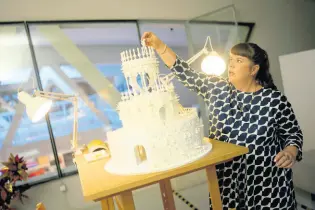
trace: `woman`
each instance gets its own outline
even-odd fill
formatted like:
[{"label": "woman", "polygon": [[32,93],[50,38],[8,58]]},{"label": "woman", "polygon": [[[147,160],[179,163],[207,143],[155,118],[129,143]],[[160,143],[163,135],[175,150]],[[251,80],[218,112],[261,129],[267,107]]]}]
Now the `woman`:
[{"label": "woman", "polygon": [[142,37],[147,46],[152,46],[158,53],[163,61],[186,87],[203,97],[209,110],[209,138],[249,147],[249,153],[234,160],[217,166],[217,172],[224,209],[232,208],[241,209],[287,210],[296,209],[296,204],[292,178],[292,167],[296,161],[301,161],[302,155],[303,135],[294,114],[291,105],[283,94],[276,89],[269,71],[269,62],[267,53],[256,44],[248,43],[243,43],[236,45],[231,49],[228,70],[229,75],[227,79],[194,71],[185,61],[180,58],[152,32],[145,32]]}]

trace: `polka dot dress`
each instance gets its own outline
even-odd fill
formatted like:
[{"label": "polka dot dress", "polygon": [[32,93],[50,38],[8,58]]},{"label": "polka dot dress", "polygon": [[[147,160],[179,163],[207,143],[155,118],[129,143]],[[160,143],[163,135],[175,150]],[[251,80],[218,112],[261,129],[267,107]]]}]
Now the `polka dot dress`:
[{"label": "polka dot dress", "polygon": [[[277,154],[287,146],[292,145],[296,146],[299,151],[297,157],[298,162],[302,159],[302,155],[303,135],[294,114],[291,106],[286,97],[279,91],[267,88],[263,88],[253,93],[248,93],[239,91],[225,79],[215,76],[211,76],[192,70],[185,61],[177,57],[175,64],[171,69],[178,79],[188,88],[204,98],[209,110],[209,138],[248,147],[250,153],[236,158],[232,161],[217,165],[217,172],[223,206],[224,210],[229,208],[257,210],[287,210],[296,209],[296,204],[292,178],[292,170],[288,169],[278,168],[275,164],[274,159]],[[210,201],[210,209],[212,209],[211,200]]]}]

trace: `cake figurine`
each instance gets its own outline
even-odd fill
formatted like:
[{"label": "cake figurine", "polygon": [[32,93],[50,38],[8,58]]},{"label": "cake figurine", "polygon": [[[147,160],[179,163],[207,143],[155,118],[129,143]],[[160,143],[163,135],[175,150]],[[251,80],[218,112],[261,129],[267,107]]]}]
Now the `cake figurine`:
[{"label": "cake figurine", "polygon": [[105,166],[105,170],[111,173],[123,175],[141,174],[150,173],[168,170],[176,168],[192,162],[202,157],[212,150],[212,144],[203,141],[203,125],[198,116],[196,108],[184,108],[179,102],[179,97],[175,94],[174,86],[171,81],[172,75],[161,76],[159,73],[159,63],[153,48],[142,45],[140,48],[127,50],[121,53],[122,70],[126,80],[128,89],[126,92],[121,93],[121,100],[118,104],[117,108],[123,127],[107,133],[108,141],[108,145],[111,157]]}]

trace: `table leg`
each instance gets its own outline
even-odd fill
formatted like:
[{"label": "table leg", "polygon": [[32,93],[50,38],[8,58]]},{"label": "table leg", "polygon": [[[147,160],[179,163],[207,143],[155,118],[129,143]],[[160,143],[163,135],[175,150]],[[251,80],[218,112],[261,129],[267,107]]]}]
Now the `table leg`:
[{"label": "table leg", "polygon": [[102,210],[115,210],[113,199],[114,198],[106,198],[102,200],[101,199],[101,204]]},{"label": "table leg", "polygon": [[115,196],[115,200],[118,208],[120,210],[135,210],[135,206],[133,198],[132,191],[126,191],[117,196]]},{"label": "table leg", "polygon": [[223,209],[222,204],[220,193],[217,176],[215,164],[211,166],[207,167],[206,170],[208,181],[208,188],[210,193],[212,205],[213,210],[221,210]]},{"label": "table leg", "polygon": [[123,210],[123,205],[119,197],[115,196],[114,199],[115,202],[118,208],[118,210]]},{"label": "table leg", "polygon": [[162,196],[164,209],[167,210],[175,210],[175,204],[174,200],[173,193],[170,180],[168,179],[164,179],[166,180],[161,180],[159,183]]}]

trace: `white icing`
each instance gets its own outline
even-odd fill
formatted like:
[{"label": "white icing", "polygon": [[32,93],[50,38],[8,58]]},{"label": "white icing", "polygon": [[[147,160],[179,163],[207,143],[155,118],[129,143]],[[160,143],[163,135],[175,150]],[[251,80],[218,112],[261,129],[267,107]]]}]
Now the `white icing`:
[{"label": "white icing", "polygon": [[[127,82],[132,88],[128,87],[128,91],[122,94],[121,101],[117,108],[124,128],[108,132],[108,143],[111,154],[111,157],[105,167],[108,172],[119,174],[135,174],[148,173],[166,170],[181,166],[196,160],[205,155],[212,149],[212,144],[202,142],[203,136],[203,126],[199,118],[195,108],[184,108],[180,105],[171,80],[174,76],[170,74],[163,77],[159,76],[158,62],[153,49],[149,47],[139,48],[125,51],[121,53],[122,69]],[[136,156],[135,149],[139,145],[144,147],[146,155],[146,160],[142,161]],[[141,87],[137,81],[139,75],[141,79]],[[148,79],[145,75],[149,75]]]}]

